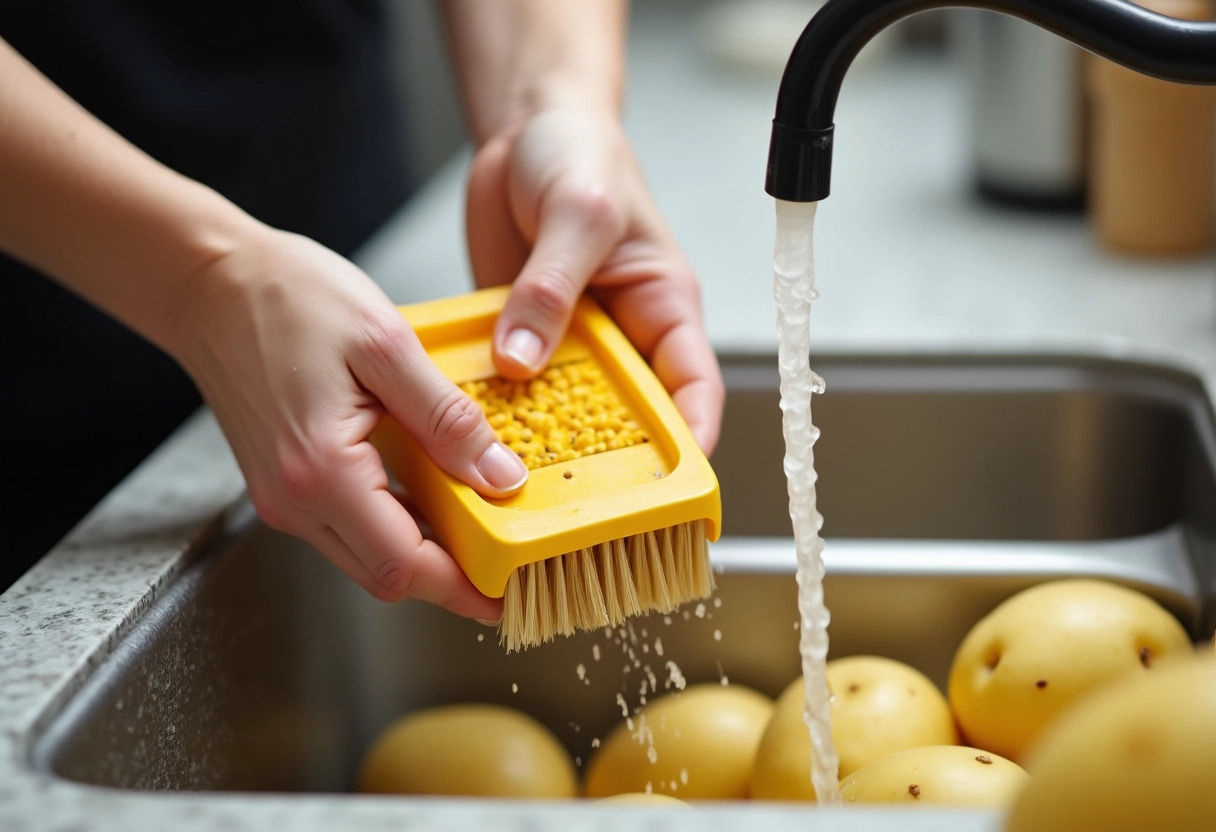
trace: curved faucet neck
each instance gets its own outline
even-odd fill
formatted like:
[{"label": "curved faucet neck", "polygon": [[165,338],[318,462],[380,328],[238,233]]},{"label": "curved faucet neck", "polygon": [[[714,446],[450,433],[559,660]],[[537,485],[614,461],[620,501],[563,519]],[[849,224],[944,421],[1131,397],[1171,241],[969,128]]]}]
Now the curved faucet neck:
[{"label": "curved faucet neck", "polygon": [[834,110],[844,76],[858,52],[873,36],[898,20],[923,11],[953,7],[977,8],[1006,13],[1026,20],[1055,33],[1088,50],[1137,71],[1166,80],[1188,83],[1216,84],[1216,22],[1183,21],[1155,13],[1126,0],[829,0],[807,25],[791,53],[779,88],[765,190],[778,199],[807,202],[825,198],[829,192]]}]

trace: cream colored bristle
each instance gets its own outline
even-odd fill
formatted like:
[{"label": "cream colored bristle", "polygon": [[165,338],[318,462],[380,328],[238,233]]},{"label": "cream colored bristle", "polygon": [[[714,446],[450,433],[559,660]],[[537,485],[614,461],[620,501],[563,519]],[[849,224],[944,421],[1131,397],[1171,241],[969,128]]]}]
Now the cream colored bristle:
[{"label": "cream colored bristle", "polygon": [[[597,568],[593,549],[582,549],[572,555],[577,559],[578,569],[573,571],[576,583],[571,594],[579,599],[575,607],[583,612],[580,621],[593,621],[597,623],[586,626],[597,627],[606,626],[609,620],[602,587]],[[581,623],[576,622],[576,626],[583,627]]]},{"label": "cream colored bristle", "polygon": [[[521,584],[523,569],[517,569],[509,576],[504,596],[504,602],[503,615],[500,627],[500,640],[507,648],[508,652],[521,648],[520,635],[525,629],[524,606],[519,600],[523,592]],[[508,603],[506,599],[515,599],[515,603]]]},{"label": "cream colored bristle", "polygon": [[606,543],[595,546],[595,561],[604,599],[607,615],[607,624],[614,626],[624,623],[625,615],[622,606],[617,572],[613,568],[613,562],[611,556],[611,543]]},{"label": "cream colored bristle", "polygon": [[691,541],[694,550],[691,559],[693,586],[694,597],[706,597],[714,590],[714,579],[708,551],[708,542],[702,521],[696,524],[696,529],[690,533]]},{"label": "cream colored bristle", "polygon": [[617,576],[617,585],[619,592],[622,611],[625,617],[629,617],[640,614],[644,609],[640,603],[637,588],[637,579],[630,566],[629,550],[637,536],[626,539],[616,539],[611,543],[612,560]]},{"label": "cream colored bristle", "polygon": [[537,564],[533,563],[525,566],[523,579],[525,590],[524,596],[525,600],[524,620],[525,624],[523,635],[526,643],[539,638],[539,634],[543,632],[540,626],[538,604],[536,574]]},{"label": "cream colored bristle", "polygon": [[536,585],[536,602],[538,609],[537,619],[540,637],[543,641],[550,640],[556,632],[555,623],[555,617],[550,590],[551,585],[550,570],[544,562],[537,564],[531,564],[534,568],[529,580]]},{"label": "cream colored bristle", "polygon": [[550,582],[550,595],[554,618],[553,624],[555,632],[564,635],[571,635],[574,631],[567,593],[567,585],[564,566],[565,556],[553,559],[548,570]]},{"label": "cream colored bristle", "polygon": [[628,553],[631,572],[634,578],[639,604],[642,609],[656,609],[655,596],[652,574],[646,563],[647,552],[645,535],[638,535],[630,539],[631,545]]},{"label": "cream colored bristle", "polygon": [[645,571],[651,583],[652,599],[651,607],[661,612],[668,612],[675,608],[669,586],[669,579],[675,582],[676,576],[666,574],[663,566],[662,555],[656,535],[652,532],[647,532],[644,537]]},{"label": "cream colored bristle", "polygon": [[582,578],[582,569],[581,552],[577,551],[565,555],[560,558],[562,563],[566,581],[566,594],[568,609],[573,624],[591,617],[587,595],[583,588],[586,582]]},{"label": "cream colored bristle", "polygon": [[627,617],[651,611],[669,612],[680,604],[710,595],[715,586],[703,521],[698,521],[604,543],[518,568],[509,578],[505,593],[501,640],[509,652],[550,641],[558,635],[568,635],[577,630],[592,630],[621,624]]},{"label": "cream colored bristle", "polygon": [[676,564],[677,551],[673,545],[671,531],[669,527],[661,530],[658,536],[659,549],[662,556],[664,574],[668,576],[671,582],[671,591],[674,597],[683,598],[688,596],[690,584],[681,573]]}]

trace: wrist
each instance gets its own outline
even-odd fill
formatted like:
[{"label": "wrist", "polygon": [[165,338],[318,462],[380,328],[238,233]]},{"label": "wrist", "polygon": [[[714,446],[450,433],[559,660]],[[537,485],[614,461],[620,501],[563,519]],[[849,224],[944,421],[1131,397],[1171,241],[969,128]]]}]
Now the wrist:
[{"label": "wrist", "polygon": [[249,292],[248,278],[237,266],[241,254],[263,245],[280,232],[258,221],[210,190],[211,199],[200,199],[200,213],[184,226],[178,241],[179,263],[174,289],[148,337],[189,370],[194,358],[203,347],[210,330],[222,327],[223,315],[222,309]]},{"label": "wrist", "polygon": [[476,0],[447,0],[444,9],[471,131],[478,145],[517,128],[537,113],[553,108],[574,108],[599,111],[619,119],[623,101],[627,4],[622,0],[515,0],[487,3]]},{"label": "wrist", "polygon": [[621,118],[622,104],[620,87],[607,80],[594,81],[566,77],[533,80],[509,91],[498,125],[489,136],[516,133],[531,119],[545,111],[564,110],[584,112],[598,118],[619,122]]}]

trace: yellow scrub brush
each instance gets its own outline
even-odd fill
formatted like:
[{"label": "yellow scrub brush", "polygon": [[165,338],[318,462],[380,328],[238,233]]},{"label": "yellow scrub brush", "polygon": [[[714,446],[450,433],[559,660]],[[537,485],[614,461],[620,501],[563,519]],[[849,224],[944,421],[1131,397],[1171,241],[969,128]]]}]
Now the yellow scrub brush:
[{"label": "yellow scrub brush", "polygon": [[630,616],[651,611],[670,611],[686,601],[707,597],[715,587],[706,543],[719,537],[721,508],[716,477],[661,383],[608,316],[589,298],[580,299],[567,334],[543,374],[529,382],[512,382],[498,376],[491,359],[491,332],[509,289],[505,287],[400,308],[439,368],[479,403],[500,439],[523,459],[531,473],[525,488],[505,499],[485,498],[435,465],[400,424],[386,416],[373,440],[446,549],[483,594],[505,599],[500,639],[510,653],[579,630],[618,625]]}]

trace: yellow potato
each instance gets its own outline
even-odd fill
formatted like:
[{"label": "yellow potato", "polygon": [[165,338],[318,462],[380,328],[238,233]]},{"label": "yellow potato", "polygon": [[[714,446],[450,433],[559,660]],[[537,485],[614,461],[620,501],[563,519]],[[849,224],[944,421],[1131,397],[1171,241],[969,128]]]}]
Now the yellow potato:
[{"label": "yellow potato", "polygon": [[688,799],[736,799],[746,797],[755,751],[773,708],[772,700],[753,690],[736,685],[724,686],[714,683],[693,686],[650,702],[640,713],[614,728],[590,762],[586,772],[585,791],[588,797],[605,797],[622,793],[651,791]]},{"label": "yellow potato", "polygon": [[373,793],[485,796],[532,798],[571,798],[577,795],[577,778],[571,760],[562,745],[544,726],[526,714],[503,706],[469,704],[438,707],[409,714],[386,728],[364,757],[358,780],[359,791]]},{"label": "yellow potato", "polygon": [[864,766],[842,781],[841,792],[844,803],[897,803],[942,805],[973,808],[1007,808],[1029,780],[1027,773],[1016,764],[1002,757],[979,749],[954,745],[912,748],[883,757]]},{"label": "yellow potato", "polygon": [[949,680],[948,697],[966,742],[1018,761],[1026,749],[1058,715],[1082,696],[1113,679],[1131,673],[1142,673],[1161,659],[1192,650],[1186,631],[1170,613],[1141,593],[1112,584],[1089,580],[1063,580],[1032,587],[1005,601],[972,628],[956,652]]},{"label": "yellow potato", "polygon": [[1170,662],[1152,674],[1123,679],[1084,699],[1062,717],[1030,752],[1027,764],[1032,782],[1015,803],[1008,818],[1006,832],[1073,832],[1091,829],[1106,832],[1165,830],[1172,832],[1208,832],[1216,827],[1216,661],[1206,654]]},{"label": "yellow potato", "polygon": [[621,805],[634,805],[645,806],[652,805],[673,808],[691,808],[689,804],[684,801],[665,794],[638,792],[609,796],[611,797],[602,798],[597,802]]},{"label": "yellow potato", "polygon": [[[869,762],[896,751],[917,746],[955,744],[958,740],[953,718],[944,696],[922,673],[902,663],[881,657],[855,656],[833,660],[827,664],[828,683],[833,695],[831,707],[832,735],[840,760],[839,776],[846,776]],[[803,719],[804,689],[801,676],[780,695],[757,752],[751,783],[751,796],[756,799],[813,801],[816,797],[810,778],[810,738]]]}]

